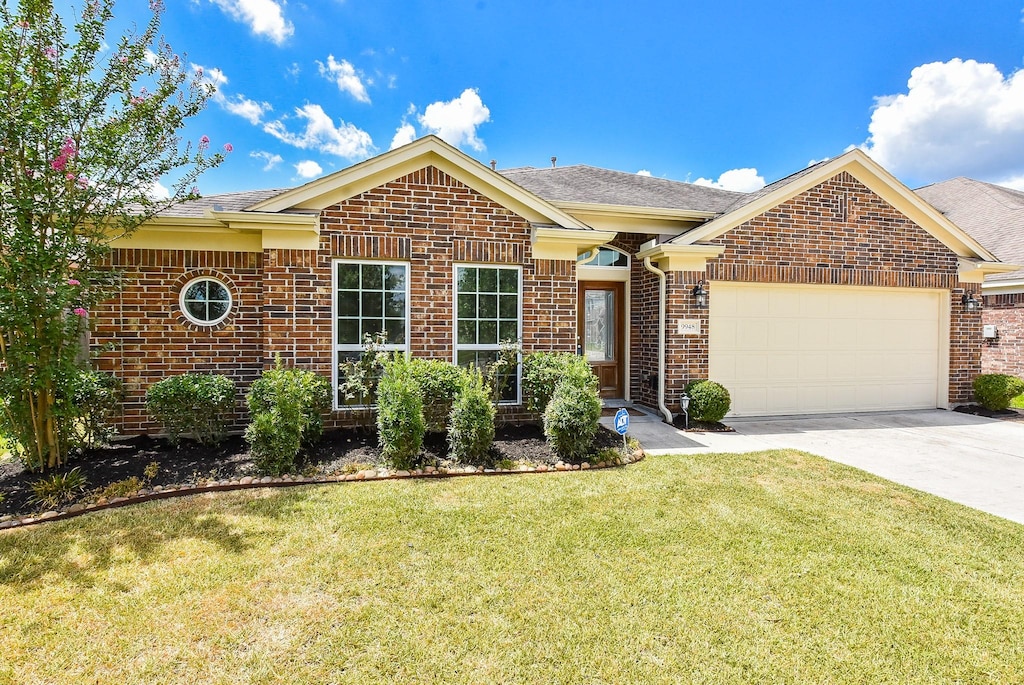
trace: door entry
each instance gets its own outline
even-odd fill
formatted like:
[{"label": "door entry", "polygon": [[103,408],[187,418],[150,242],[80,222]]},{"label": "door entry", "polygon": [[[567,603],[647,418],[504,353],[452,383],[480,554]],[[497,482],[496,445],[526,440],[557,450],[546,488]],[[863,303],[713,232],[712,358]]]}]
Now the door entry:
[{"label": "door entry", "polygon": [[578,285],[579,296],[578,313],[578,333],[582,354],[586,357],[599,381],[600,397],[608,399],[624,399],[624,362],[625,358],[624,341],[624,283],[580,281]]}]

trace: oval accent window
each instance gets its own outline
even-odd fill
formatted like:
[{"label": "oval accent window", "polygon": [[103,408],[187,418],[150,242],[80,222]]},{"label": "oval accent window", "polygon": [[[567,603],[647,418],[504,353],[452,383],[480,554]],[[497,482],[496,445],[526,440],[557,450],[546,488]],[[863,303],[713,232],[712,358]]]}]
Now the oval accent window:
[{"label": "oval accent window", "polygon": [[181,310],[189,320],[199,325],[208,326],[218,324],[226,318],[231,309],[232,299],[228,288],[221,282],[212,278],[204,277],[195,279],[187,283],[181,291],[180,300]]}]

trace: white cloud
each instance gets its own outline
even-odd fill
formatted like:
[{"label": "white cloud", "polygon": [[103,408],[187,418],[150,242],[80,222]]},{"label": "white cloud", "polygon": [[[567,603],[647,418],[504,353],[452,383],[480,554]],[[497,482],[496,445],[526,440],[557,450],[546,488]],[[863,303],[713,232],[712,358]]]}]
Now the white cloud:
[{"label": "white cloud", "polygon": [[990,180],[1024,176],[1024,70],[1004,76],[994,64],[958,59],[925,64],[912,69],[906,93],[877,97],[869,128],[870,136],[861,147],[887,169],[916,183],[930,182],[961,175]]},{"label": "white cloud", "polygon": [[423,127],[452,145],[459,146],[466,144],[478,151],[485,149],[483,142],[477,137],[477,126],[490,120],[490,111],[482,102],[476,89],[465,89],[459,97],[448,102],[438,101],[427,106],[418,120]]},{"label": "white cloud", "polygon": [[265,151],[254,151],[249,154],[250,158],[260,159],[264,161],[263,171],[269,171],[282,162],[283,158],[279,155]]},{"label": "white cloud", "polygon": [[416,132],[414,126],[404,121],[401,126],[396,130],[389,149],[394,149],[412,142],[416,137]]},{"label": "white cloud", "polygon": [[710,187],[739,192],[753,192],[759,190],[765,186],[765,179],[758,174],[756,168],[740,168],[723,172],[717,181],[704,178],[699,178],[692,183],[696,185]]},{"label": "white cloud", "polygon": [[373,150],[372,140],[369,134],[341,120],[337,128],[319,104],[308,104],[295,110],[295,117],[305,120],[305,130],[298,134],[287,130],[284,118],[264,124],[263,130],[281,141],[302,149],[316,149],[323,153],[332,154],[349,159],[366,158]]},{"label": "white cloud", "polygon": [[637,170],[636,175],[641,176],[649,177],[652,176],[651,172],[646,169],[642,169],[638,171]]},{"label": "white cloud", "polygon": [[155,200],[168,200],[170,197],[170,190],[156,179],[146,188],[146,195]]},{"label": "white cloud", "polygon": [[236,21],[240,21],[246,23],[255,35],[266,37],[276,44],[280,45],[294,33],[294,27],[292,23],[284,18],[283,3],[275,0],[210,0]]},{"label": "white cloud", "polygon": [[316,162],[312,160],[305,160],[293,165],[299,177],[303,179],[312,179],[322,174],[324,169]]},{"label": "white cloud", "polygon": [[192,63],[191,67],[203,83],[212,88],[211,99],[227,112],[246,119],[253,125],[257,125],[262,121],[263,115],[272,110],[272,106],[266,102],[257,102],[239,94],[229,97],[225,93],[223,87],[228,83],[228,79],[224,72],[217,68],[208,68]]},{"label": "white cloud", "polygon": [[369,103],[370,99],[360,75],[347,60],[336,61],[334,56],[329,54],[326,65],[317,61],[320,75],[335,82],[341,92],[346,92],[360,102]]},{"label": "white cloud", "polygon": [[995,184],[1010,188],[1017,190],[1024,191],[1024,174],[1013,176],[994,181]]}]

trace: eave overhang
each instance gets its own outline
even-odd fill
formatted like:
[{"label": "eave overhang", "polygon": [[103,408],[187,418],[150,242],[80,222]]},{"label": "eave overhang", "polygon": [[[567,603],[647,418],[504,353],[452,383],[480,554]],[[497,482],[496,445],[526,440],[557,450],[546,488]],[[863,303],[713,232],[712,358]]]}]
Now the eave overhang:
[{"label": "eave overhang", "polygon": [[1010,273],[1021,270],[1024,266],[997,262],[983,261],[960,258],[958,261],[958,275],[960,282],[967,283],[983,283],[986,276],[991,275]]},{"label": "eave overhang", "polygon": [[639,259],[650,258],[652,262],[656,262],[659,268],[665,271],[705,271],[707,260],[719,257],[726,249],[724,245],[704,244],[694,244],[680,245],[671,243],[645,244],[635,256]]},{"label": "eave overhang", "polygon": [[617,233],[613,231],[603,231],[588,229],[581,230],[549,226],[533,226],[531,233],[533,259],[547,259],[575,261],[580,254],[596,248],[609,242],[615,238]]}]

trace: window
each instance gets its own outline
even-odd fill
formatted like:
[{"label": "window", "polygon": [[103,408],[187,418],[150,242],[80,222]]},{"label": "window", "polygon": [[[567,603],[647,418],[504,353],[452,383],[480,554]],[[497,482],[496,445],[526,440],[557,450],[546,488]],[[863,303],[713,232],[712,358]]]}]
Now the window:
[{"label": "window", "polygon": [[[358,359],[362,354],[366,337],[374,338],[383,332],[385,351],[408,351],[408,264],[401,263],[336,261],[334,267],[335,371],[337,388],[343,379],[337,378],[338,368],[342,363]],[[372,397],[346,398],[338,392],[338,406],[372,404]]]},{"label": "window", "polygon": [[[521,337],[520,267],[456,266],[455,361],[462,366],[474,365],[482,369],[498,359],[502,342],[518,342]],[[503,379],[501,400],[509,402],[519,403],[519,368],[510,376]]]},{"label": "window", "polygon": [[232,303],[232,299],[228,288],[218,280],[211,278],[197,278],[187,283],[182,290],[179,303],[181,310],[188,320],[200,325],[207,326],[216,325],[225,319],[230,311]]},{"label": "window", "polygon": [[629,267],[629,259],[628,255],[613,248],[603,247],[599,247],[597,256],[591,260],[594,255],[592,251],[588,251],[578,256],[577,261],[580,266],[605,267]]}]

